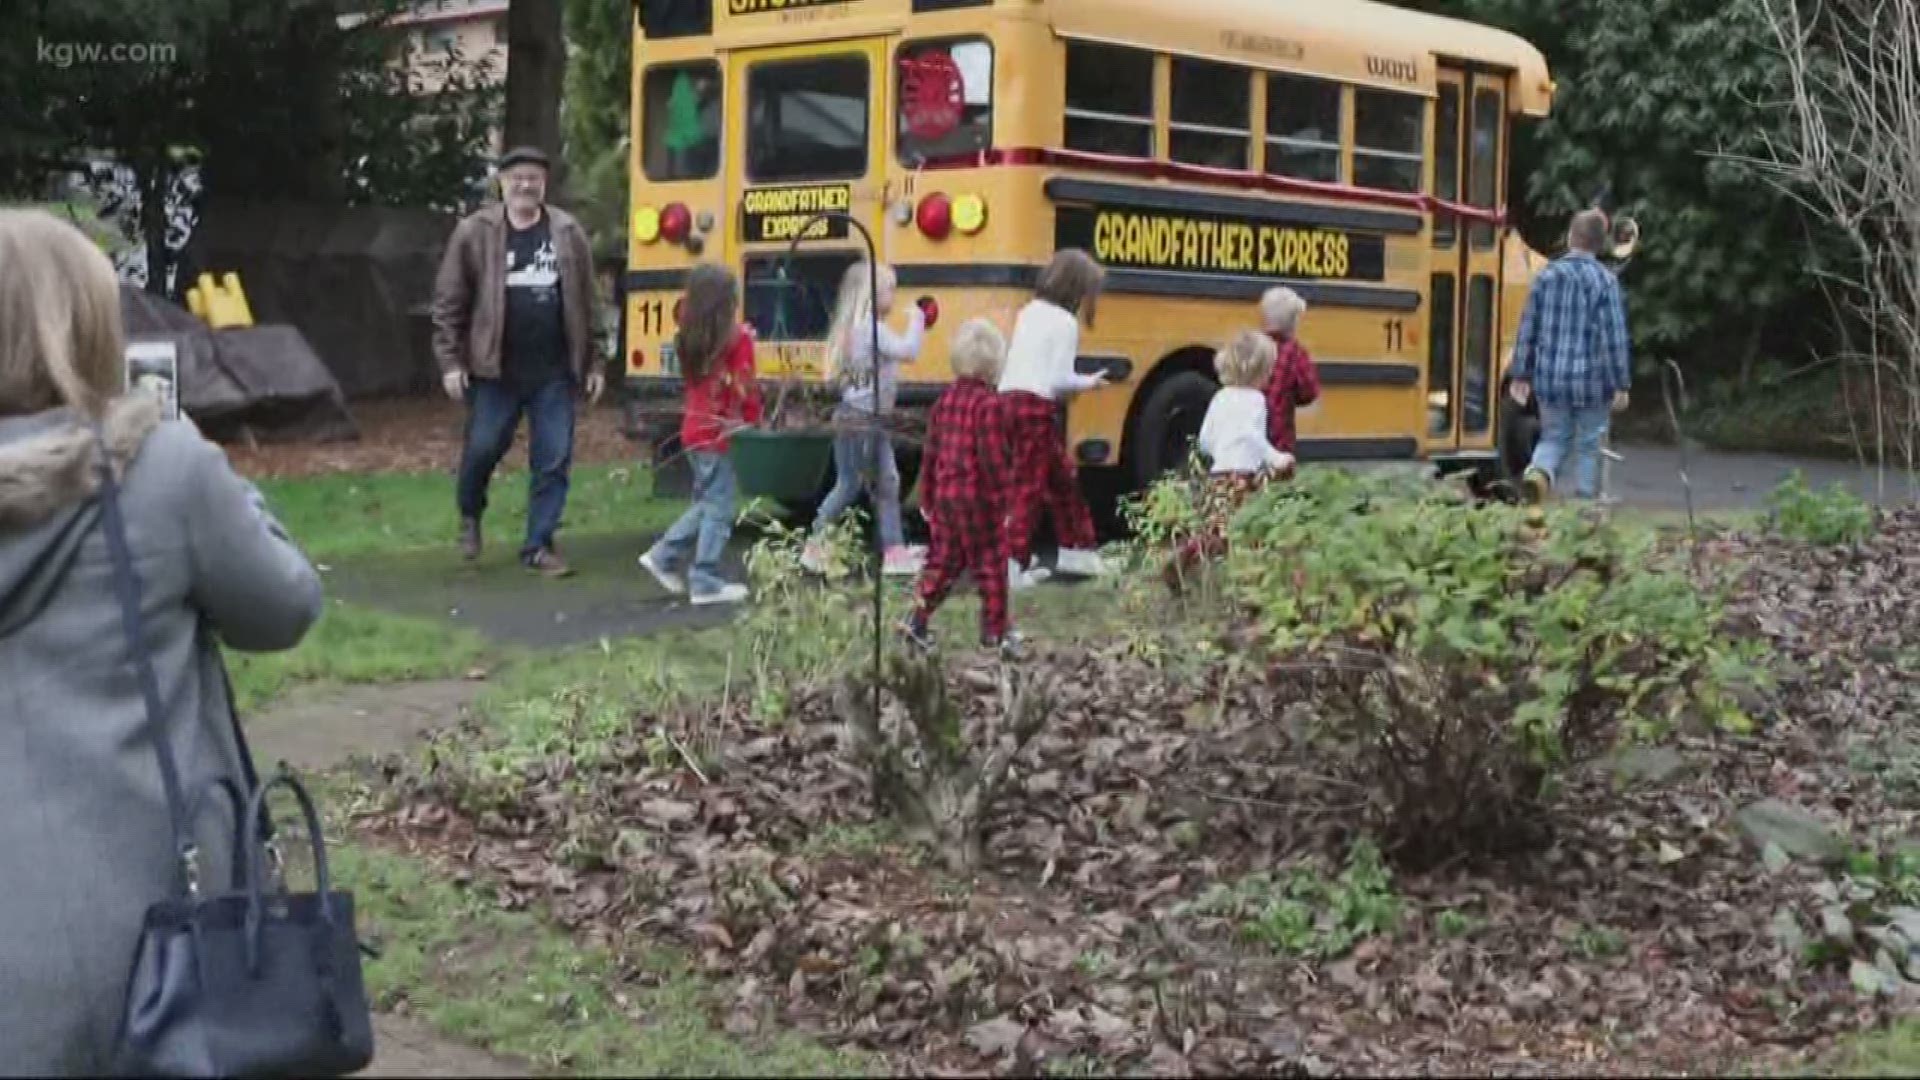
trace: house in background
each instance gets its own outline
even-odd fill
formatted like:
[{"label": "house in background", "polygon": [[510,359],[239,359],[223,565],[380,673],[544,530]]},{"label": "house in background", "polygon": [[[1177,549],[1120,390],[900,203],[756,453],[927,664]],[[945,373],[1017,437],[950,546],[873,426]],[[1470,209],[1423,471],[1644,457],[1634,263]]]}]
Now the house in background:
[{"label": "house in background", "polygon": [[[422,91],[435,92],[444,85],[450,63],[470,66],[484,64],[487,84],[505,83],[508,57],[508,0],[415,0],[390,23],[394,38],[389,50],[393,65],[407,67],[413,84]],[[341,26],[352,26],[366,17],[356,12],[340,15]],[[501,152],[501,134],[496,125],[492,140],[494,153]]]}]

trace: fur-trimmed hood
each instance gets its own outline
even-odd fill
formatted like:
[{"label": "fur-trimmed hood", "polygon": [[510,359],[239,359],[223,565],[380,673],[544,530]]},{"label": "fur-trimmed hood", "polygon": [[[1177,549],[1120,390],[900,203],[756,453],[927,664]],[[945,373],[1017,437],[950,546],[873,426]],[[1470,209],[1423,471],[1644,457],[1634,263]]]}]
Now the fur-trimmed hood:
[{"label": "fur-trimmed hood", "polygon": [[[93,498],[99,486],[95,433],[71,411],[60,410],[0,420],[0,637],[32,618],[64,573],[99,512]],[[116,477],[122,474],[160,421],[160,404],[145,394],[135,394],[111,402],[102,422],[102,433]]]}]

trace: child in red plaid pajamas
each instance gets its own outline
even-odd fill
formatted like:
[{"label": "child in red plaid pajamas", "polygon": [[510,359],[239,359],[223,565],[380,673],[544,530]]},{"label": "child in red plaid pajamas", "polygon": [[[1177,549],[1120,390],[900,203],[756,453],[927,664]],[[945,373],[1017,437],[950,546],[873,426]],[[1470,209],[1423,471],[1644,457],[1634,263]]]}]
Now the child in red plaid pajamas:
[{"label": "child in red plaid pajamas", "polygon": [[1069,249],[1058,252],[1038,278],[1035,297],[1018,315],[999,384],[1013,457],[1013,489],[1006,526],[1006,544],[1011,562],[1009,569],[1016,589],[1033,580],[1026,570],[1032,555],[1032,536],[1042,509],[1051,510],[1059,542],[1057,566],[1064,573],[1095,576],[1110,570],[1095,550],[1094,525],[1056,420],[1060,398],[1106,385],[1106,374],[1080,375],[1076,369],[1081,320],[1091,324],[1105,272],[1084,250]]},{"label": "child in red plaid pajamas", "polygon": [[975,318],[958,327],[949,354],[955,378],[931,410],[922,470],[921,505],[931,531],[931,546],[918,588],[919,603],[902,632],[912,643],[930,649],[929,620],[962,575],[970,570],[982,597],[981,636],[983,645],[1011,654],[1019,641],[1009,629],[1007,560],[1002,531],[1011,479],[1003,419],[1002,398],[993,388],[1006,352],[1005,340],[989,320]]}]

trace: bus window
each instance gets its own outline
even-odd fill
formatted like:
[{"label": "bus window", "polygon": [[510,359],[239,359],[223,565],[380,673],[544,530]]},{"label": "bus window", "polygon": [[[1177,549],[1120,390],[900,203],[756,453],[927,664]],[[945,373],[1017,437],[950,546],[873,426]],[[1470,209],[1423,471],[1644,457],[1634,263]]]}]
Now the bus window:
[{"label": "bus window", "polygon": [[828,336],[838,290],[845,272],[860,256],[850,250],[787,254],[750,255],[743,261],[743,315],[761,340],[771,342],[823,340]]},{"label": "bus window", "polygon": [[909,164],[985,150],[992,144],[993,48],[984,38],[910,43],[901,48],[897,60],[898,106],[896,147],[900,161]]},{"label": "bus window", "polygon": [[[1461,113],[1460,88],[1457,83],[1444,82],[1438,87],[1439,95],[1436,106],[1436,131],[1434,193],[1437,198],[1450,202],[1458,202],[1460,187],[1460,129]],[[1434,215],[1433,236],[1435,247],[1451,247],[1456,233],[1456,220],[1451,213],[1439,212]]]},{"label": "bus window", "polygon": [[[1497,208],[1498,166],[1503,108],[1500,91],[1480,88],[1474,95],[1472,141],[1468,199],[1472,206],[1489,210]],[[1478,249],[1491,249],[1494,245],[1494,226],[1486,223],[1475,223],[1471,229],[1472,245]]]},{"label": "bus window", "polygon": [[645,73],[643,96],[643,167],[647,179],[658,182],[710,179],[718,171],[722,86],[718,64],[710,62],[692,64],[654,66]]},{"label": "bus window", "polygon": [[1154,156],[1154,56],[1149,52],[1069,41],[1066,48],[1066,100],[1065,147],[1075,150],[1145,158]]},{"label": "bus window", "polygon": [[1176,58],[1172,60],[1169,156],[1174,161],[1220,168],[1243,170],[1248,167],[1250,139],[1250,72],[1243,68],[1210,61]]},{"label": "bus window", "polygon": [[1422,188],[1424,163],[1423,150],[1424,98],[1412,95],[1368,89],[1355,89],[1354,183],[1359,186],[1399,192],[1419,192]]},{"label": "bus window", "polygon": [[1341,181],[1341,86],[1327,81],[1285,75],[1268,76],[1266,173],[1322,182]]},{"label": "bus window", "polygon": [[762,63],[748,70],[747,173],[756,182],[804,179],[834,179],[864,176],[868,169],[868,116],[869,62],[865,56],[855,55]]},{"label": "bus window", "polygon": [[1487,433],[1490,425],[1489,391],[1491,380],[1494,340],[1494,307],[1495,281],[1491,275],[1475,274],[1469,283],[1464,357],[1462,414],[1464,433],[1471,435]]}]

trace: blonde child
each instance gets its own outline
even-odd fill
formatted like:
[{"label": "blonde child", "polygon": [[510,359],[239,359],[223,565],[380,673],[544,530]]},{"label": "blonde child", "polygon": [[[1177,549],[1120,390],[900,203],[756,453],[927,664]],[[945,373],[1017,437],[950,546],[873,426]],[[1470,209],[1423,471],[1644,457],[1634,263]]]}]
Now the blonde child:
[{"label": "blonde child", "polygon": [[999,384],[1013,464],[1012,491],[1006,525],[1006,544],[1014,588],[1024,587],[1038,576],[1028,574],[1034,528],[1043,509],[1052,512],[1060,546],[1056,565],[1063,573],[1093,576],[1109,570],[1095,550],[1094,525],[1058,427],[1058,404],[1063,397],[1106,385],[1106,374],[1080,375],[1076,369],[1081,322],[1092,323],[1105,272],[1085,250],[1069,249],[1058,252],[1038,278],[1035,297],[1018,314]]},{"label": "blonde child", "polygon": [[1212,463],[1201,501],[1205,524],[1199,533],[1181,546],[1167,572],[1173,585],[1200,560],[1225,554],[1227,526],[1237,509],[1272,476],[1291,476],[1296,464],[1293,454],[1276,448],[1269,439],[1267,389],[1278,358],[1278,348],[1267,334],[1251,330],[1242,332],[1214,356],[1221,387],[1210,401],[1196,444]]},{"label": "blonde child", "polygon": [[[917,357],[924,341],[926,314],[918,305],[909,309],[907,331],[900,335],[885,324],[896,294],[895,271],[888,265],[874,267],[863,261],[850,266],[842,280],[828,342],[829,372],[842,389],[842,398],[834,413],[836,484],[818,511],[814,532],[817,537],[866,490],[871,491],[883,555],[883,572],[888,575],[910,575],[918,570],[916,553],[904,544],[900,503],[901,485],[893,443],[882,421],[894,410],[899,368]],[[801,561],[810,571],[821,572],[825,556],[816,538],[804,548]]]},{"label": "blonde child", "polygon": [[949,352],[954,378],[931,411],[921,485],[921,502],[932,533],[932,545],[918,588],[919,603],[902,632],[916,645],[932,647],[928,623],[959,577],[971,571],[982,598],[980,630],[982,644],[1011,655],[1019,642],[1009,628],[1008,598],[1009,570],[1002,525],[1006,513],[1011,477],[1003,414],[1004,397],[993,389],[1004,362],[1007,343],[997,328],[987,319],[972,319],[958,327]]},{"label": "blonde child", "polygon": [[[690,273],[676,344],[686,396],[681,435],[694,475],[693,504],[651,549],[640,557],[640,565],[671,593],[686,593],[694,605],[737,603],[747,599],[747,586],[720,578],[719,563],[734,527],[737,483],[729,453],[730,432],[761,420],[762,400],[756,380],[753,334],[738,318],[740,288],[733,272],[713,264],[699,264]],[[691,571],[683,577],[680,569],[691,556]]]}]

